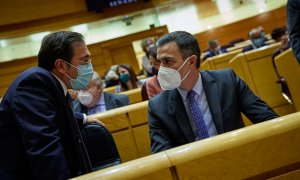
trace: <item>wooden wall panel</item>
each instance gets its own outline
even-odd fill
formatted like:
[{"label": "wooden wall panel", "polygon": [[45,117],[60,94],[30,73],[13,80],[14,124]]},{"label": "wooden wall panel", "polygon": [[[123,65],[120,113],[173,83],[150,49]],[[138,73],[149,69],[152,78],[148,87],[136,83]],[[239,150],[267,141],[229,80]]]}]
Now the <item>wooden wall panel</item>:
[{"label": "wooden wall panel", "polygon": [[229,43],[230,41],[234,39],[241,38],[248,39],[248,34],[250,30],[256,27],[261,25],[264,29],[267,34],[271,32],[274,28],[284,26],[286,25],[286,7],[284,7],[268,12],[243,20],[230,24],[215,28],[212,29],[201,33],[195,34],[196,39],[197,37],[202,52],[209,47],[208,46],[207,44],[210,39],[217,39],[221,45]]},{"label": "wooden wall panel", "polygon": [[155,6],[150,1],[144,2],[139,2],[118,7],[111,8],[103,10],[104,11],[100,13],[92,12],[88,12],[86,7],[85,0],[45,0],[41,1],[37,0],[15,1],[9,1],[5,0],[7,1],[1,2],[0,11],[0,39],[21,36],[30,34],[38,32],[49,31],[53,31],[75,25],[85,23],[96,21],[106,18],[121,15],[128,13],[142,10],[152,8]]}]

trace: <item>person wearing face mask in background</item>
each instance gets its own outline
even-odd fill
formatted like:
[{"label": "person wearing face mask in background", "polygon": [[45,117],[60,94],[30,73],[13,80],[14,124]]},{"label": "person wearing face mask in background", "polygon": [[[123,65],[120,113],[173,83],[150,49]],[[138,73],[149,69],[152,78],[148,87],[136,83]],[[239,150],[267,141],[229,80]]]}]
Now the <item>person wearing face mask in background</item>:
[{"label": "person wearing face mask in background", "polygon": [[92,80],[89,83],[86,89],[78,92],[77,99],[78,100],[73,101],[73,106],[75,111],[87,114],[88,115],[106,111],[112,109],[124,106],[129,105],[129,99],[127,95],[119,94],[115,94],[111,93],[103,92],[103,86],[101,78],[97,72],[94,72]]},{"label": "person wearing face mask in background", "polygon": [[71,107],[71,98],[66,88],[79,90],[85,89],[93,74],[93,68],[91,64],[90,53],[84,41],[84,37],[79,33],[62,31],[49,34],[43,38],[38,55],[38,67],[33,67],[20,74],[7,90],[0,105],[0,179],[53,179],[60,180],[71,178],[86,173],[91,172],[91,165],[89,157],[79,129],[83,126],[83,122],[77,121]]},{"label": "person wearing face mask in background", "polygon": [[133,89],[137,88],[142,86],[143,82],[144,81],[138,81],[134,72],[134,71],[130,65],[126,64],[122,64],[118,66],[117,71],[118,77],[119,75],[120,87],[119,85],[116,89],[116,93],[117,93]]},{"label": "person wearing face mask in background", "polygon": [[226,49],[221,48],[220,45],[219,45],[217,40],[213,39],[208,42],[209,48],[208,52],[207,53],[203,58],[203,62],[204,61],[209,58],[214,56],[222,54],[227,52]]},{"label": "person wearing face mask in background", "polygon": [[265,43],[266,39],[263,32],[261,32],[261,30],[257,28],[254,29],[253,29],[249,32],[249,36],[251,43],[252,44],[243,48],[242,52],[245,52],[250,51],[254,49],[257,49],[266,45],[268,44]]},{"label": "person wearing face mask in background", "polygon": [[182,31],[177,31],[162,36],[157,42],[157,58],[161,63],[158,74],[158,80],[161,86],[164,91],[149,100],[148,109],[148,116],[149,130],[151,141],[151,149],[152,153],[160,152],[175,147],[230,131],[244,127],[241,112],[245,114],[253,123],[257,123],[278,117],[278,116],[267,104],[254,94],[250,89],[232,70],[228,69],[212,71],[201,71],[199,74],[200,60],[200,49],[197,40],[189,33]]}]

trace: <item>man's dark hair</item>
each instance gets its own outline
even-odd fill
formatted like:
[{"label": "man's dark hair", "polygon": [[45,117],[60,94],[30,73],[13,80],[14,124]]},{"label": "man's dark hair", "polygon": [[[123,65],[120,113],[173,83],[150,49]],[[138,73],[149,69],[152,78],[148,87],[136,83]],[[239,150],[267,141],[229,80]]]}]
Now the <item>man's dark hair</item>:
[{"label": "man's dark hair", "polygon": [[286,27],[279,27],[281,28],[277,28],[273,29],[271,35],[272,39],[273,39],[278,42],[280,41],[282,36],[285,35],[287,30],[286,31]]},{"label": "man's dark hair", "polygon": [[73,55],[74,44],[84,42],[84,38],[82,34],[75,32],[63,31],[59,31],[61,32],[57,32],[49,34],[44,37],[42,41],[41,47],[38,54],[38,66],[50,71],[54,68],[55,64],[56,59],[62,59],[70,63],[72,58],[74,54]]},{"label": "man's dark hair", "polygon": [[155,58],[156,61],[157,59],[157,47],[155,46],[156,47],[152,47],[149,51],[149,56],[151,56]]},{"label": "man's dark hair", "polygon": [[158,40],[156,45],[157,45],[158,48],[163,46],[171,42],[176,42],[176,43],[179,48],[182,55],[182,58],[185,59],[192,55],[196,55],[197,59],[196,67],[199,68],[200,66],[200,48],[197,39],[191,34],[187,32],[183,31],[177,31],[170,33],[163,36]]}]

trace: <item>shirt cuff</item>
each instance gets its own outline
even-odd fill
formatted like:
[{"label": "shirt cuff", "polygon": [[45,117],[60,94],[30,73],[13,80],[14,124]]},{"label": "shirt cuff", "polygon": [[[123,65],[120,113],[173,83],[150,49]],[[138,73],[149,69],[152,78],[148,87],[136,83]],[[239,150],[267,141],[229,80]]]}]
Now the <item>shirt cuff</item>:
[{"label": "shirt cuff", "polygon": [[88,118],[86,114],[83,113],[83,124],[87,124],[87,122]]}]

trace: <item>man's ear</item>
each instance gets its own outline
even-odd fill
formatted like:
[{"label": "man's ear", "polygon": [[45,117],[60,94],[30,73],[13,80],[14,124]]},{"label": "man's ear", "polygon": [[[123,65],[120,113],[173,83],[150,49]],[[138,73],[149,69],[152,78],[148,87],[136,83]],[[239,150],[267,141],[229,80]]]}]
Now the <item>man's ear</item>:
[{"label": "man's ear", "polygon": [[197,56],[196,55],[192,55],[191,57],[190,55],[190,65],[196,67],[197,61]]},{"label": "man's ear", "polygon": [[65,70],[64,65],[65,67],[64,63],[65,64],[62,59],[56,59],[55,62],[55,67],[54,68],[59,72],[63,74],[65,74]]}]

